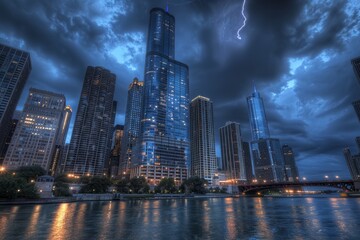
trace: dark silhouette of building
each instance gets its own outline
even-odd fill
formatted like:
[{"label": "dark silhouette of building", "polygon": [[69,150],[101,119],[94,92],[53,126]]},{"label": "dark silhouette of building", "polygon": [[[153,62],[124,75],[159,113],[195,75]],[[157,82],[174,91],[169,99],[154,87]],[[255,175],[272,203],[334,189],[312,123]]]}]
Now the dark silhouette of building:
[{"label": "dark silhouette of building", "polygon": [[282,147],[282,151],[284,159],[285,169],[285,177],[287,181],[294,182],[299,180],[299,175],[297,165],[296,165],[294,153],[291,147],[287,145],[283,145]]},{"label": "dark silhouette of building", "polygon": [[31,66],[30,53],[20,50],[1,44],[0,45],[0,154],[4,153],[3,147],[6,147],[5,143],[9,135],[9,130],[10,132],[13,124],[11,120],[23,90],[25,84],[31,71]]},{"label": "dark silhouette of building", "polygon": [[19,120],[19,119],[12,118],[10,130],[6,139],[4,145],[0,154],[0,166],[2,166],[7,150],[11,142],[12,137],[15,131],[17,124]]},{"label": "dark silhouette of building", "polygon": [[106,168],[107,172],[107,175],[111,178],[118,176],[119,171],[120,157],[122,150],[122,142],[124,134],[124,125],[116,125],[114,130],[113,145],[108,163]]},{"label": "dark silhouette of building", "polygon": [[115,115],[114,113],[115,103],[113,102],[115,86],[116,76],[107,69],[100,67],[95,67],[89,66],[86,71],[73,130],[69,150],[68,157],[66,161],[66,172],[71,176],[96,176],[103,175],[104,163],[108,159],[111,147],[111,141],[113,134],[114,119]]},{"label": "dark silhouette of building", "polygon": [[141,137],[137,155],[132,164],[131,176],[146,176],[150,182],[155,182],[159,181],[164,177],[174,178],[177,184],[187,178],[187,171],[189,164],[189,82],[188,66],[175,60],[175,17],[159,8],[155,8],[150,11],[150,19],[148,32],[144,82],[144,105],[141,124]]},{"label": "dark silhouette of building", "polygon": [[356,100],[358,101],[354,101],[352,104],[356,114],[360,122],[360,100]]},{"label": "dark silhouette of building", "polygon": [[350,149],[351,148],[346,147],[343,151],[346,162],[351,176],[354,181],[360,181],[360,154],[352,155]]},{"label": "dark silhouette of building", "polygon": [[360,84],[360,57],[356,57],[358,58],[355,58],[351,60],[351,64],[352,64],[355,75],[359,82]]},{"label": "dark silhouette of building", "polygon": [[250,146],[249,142],[242,141],[243,156],[245,165],[246,179],[248,183],[252,183],[253,178],[254,179],[252,163],[251,159]]}]

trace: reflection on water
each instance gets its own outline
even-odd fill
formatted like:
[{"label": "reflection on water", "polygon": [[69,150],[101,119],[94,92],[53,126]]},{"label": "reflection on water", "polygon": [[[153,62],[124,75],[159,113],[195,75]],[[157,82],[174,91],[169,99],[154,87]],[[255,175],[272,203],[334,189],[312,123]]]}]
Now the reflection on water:
[{"label": "reflection on water", "polygon": [[41,205],[5,206],[0,206],[0,239],[120,239],[252,239],[357,239],[360,234],[360,199],[322,198],[233,198],[215,199],[187,199],[153,200],[87,202]]}]

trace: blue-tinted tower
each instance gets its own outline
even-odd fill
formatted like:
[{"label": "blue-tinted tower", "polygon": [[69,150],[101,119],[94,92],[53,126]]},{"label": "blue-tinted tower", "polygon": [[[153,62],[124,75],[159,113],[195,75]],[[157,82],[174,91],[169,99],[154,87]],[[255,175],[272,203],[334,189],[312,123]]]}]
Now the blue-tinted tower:
[{"label": "blue-tinted tower", "polygon": [[249,112],[249,117],[251,129],[252,139],[253,141],[261,139],[269,138],[270,136],[267,120],[264,107],[263,100],[260,95],[257,91],[255,87],[254,86],[254,91],[251,96],[247,97],[247,100]]},{"label": "blue-tinted tower", "polygon": [[175,18],[167,12],[159,8],[155,8],[150,11],[150,20],[148,32],[147,51],[146,55],[144,81],[144,103],[141,126],[141,136],[138,154],[134,163],[137,167],[132,168],[131,176],[137,176],[141,175],[146,176],[148,180],[156,182],[163,177],[170,177],[175,179],[179,183],[187,177],[187,168],[189,165],[189,79],[188,66],[175,60]]},{"label": "blue-tinted tower", "polygon": [[254,168],[255,180],[261,182],[277,182],[286,181],[285,175],[284,160],[279,139],[270,138],[270,135],[267,121],[263,100],[254,86],[254,91],[251,96],[247,97],[248,108],[249,112],[249,118],[252,136],[252,140],[250,144],[251,152],[251,156]]}]

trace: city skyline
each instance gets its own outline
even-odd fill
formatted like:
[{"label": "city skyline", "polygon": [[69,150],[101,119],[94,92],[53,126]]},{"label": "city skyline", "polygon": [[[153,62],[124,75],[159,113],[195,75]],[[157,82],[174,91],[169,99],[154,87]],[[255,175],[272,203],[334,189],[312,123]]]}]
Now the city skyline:
[{"label": "city skyline", "polygon": [[[350,17],[356,7],[353,1],[330,3],[327,8],[320,3],[294,2],[283,4],[278,2],[264,3],[249,1],[246,11],[249,20],[242,33],[243,41],[236,39],[236,31],[240,23],[241,2],[223,1],[213,1],[209,4],[202,1],[177,1],[184,4],[175,5],[170,1],[170,13],[176,16],[178,37],[176,44],[176,58],[188,64],[190,69],[190,97],[200,94],[212,98],[214,105],[215,133],[227,120],[240,122],[246,141],[250,140],[250,128],[247,117],[246,98],[251,92],[253,79],[263,97],[272,136],[280,139],[282,144],[289,144],[293,148],[301,176],[322,178],[324,174],[350,177],[341,151],[346,145],[355,148],[354,139],[360,129],[356,116],[351,105],[358,97],[359,87],[350,63],[351,59],[359,56],[360,52],[355,51],[357,30],[352,25],[357,17]],[[80,94],[83,71],[87,65],[103,66],[119,75],[115,93],[116,99],[119,103],[116,124],[124,124],[123,116],[125,112],[127,86],[135,76],[142,78],[146,40],[148,13],[153,6],[165,7],[165,1],[153,1],[147,4],[140,1],[133,1],[129,4],[120,1],[113,11],[98,2],[88,6],[80,4],[47,5],[33,4],[28,10],[34,12],[44,12],[47,18],[34,17],[33,22],[26,20],[27,15],[17,10],[18,19],[8,16],[14,6],[10,3],[1,3],[2,14],[0,24],[4,29],[0,36],[0,42],[30,52],[34,67],[23,93],[31,87],[35,87],[64,94],[75,113]],[[299,19],[306,10],[317,4],[321,7],[313,13],[314,17],[324,13],[324,23],[310,25],[312,16]],[[97,14],[92,21],[87,15],[76,16],[76,10],[86,12],[106,10],[110,17],[116,17],[113,23]],[[276,8],[289,8],[287,14],[271,21]],[[113,26],[107,33],[115,39],[100,39],[107,23]],[[275,32],[277,28],[285,30],[289,27],[304,27],[304,32],[286,30],[286,34]],[[25,24],[36,31],[20,32],[15,26]],[[72,22],[66,20],[61,10],[73,17]],[[219,139],[217,135],[217,156],[220,156]],[[25,99],[23,94],[18,109],[21,109]],[[88,32],[80,30],[82,25],[88,26]],[[49,40],[58,34],[64,38]],[[50,27],[41,29],[31,24]],[[311,31],[311,27],[317,27],[318,31]],[[85,42],[84,46],[80,46],[79,42]],[[94,40],[87,41],[92,35]],[[331,20],[336,15],[336,22]],[[252,55],[249,60],[244,57]],[[122,43],[126,47],[119,47]],[[265,7],[268,11],[262,12]]]}]

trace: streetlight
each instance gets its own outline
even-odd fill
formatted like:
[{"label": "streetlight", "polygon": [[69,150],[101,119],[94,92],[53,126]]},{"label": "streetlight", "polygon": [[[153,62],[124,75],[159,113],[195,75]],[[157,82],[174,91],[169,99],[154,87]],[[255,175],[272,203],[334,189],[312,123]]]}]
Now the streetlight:
[{"label": "streetlight", "polygon": [[329,176],[328,178],[328,175],[325,175],[325,179],[328,180]]},{"label": "streetlight", "polygon": [[301,178],[305,181],[306,181],[306,177]]},{"label": "streetlight", "polygon": [[335,176],[336,179],[340,179],[339,178],[338,174],[337,176]]}]

